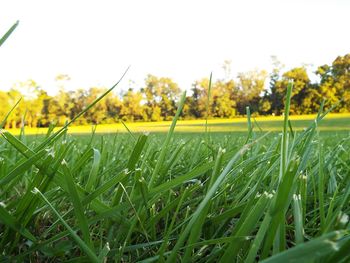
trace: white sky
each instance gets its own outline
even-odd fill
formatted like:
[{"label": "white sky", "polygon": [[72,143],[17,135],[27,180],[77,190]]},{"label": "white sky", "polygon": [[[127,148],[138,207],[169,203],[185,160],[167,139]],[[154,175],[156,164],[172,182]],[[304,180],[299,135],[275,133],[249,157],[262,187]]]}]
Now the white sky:
[{"label": "white sky", "polygon": [[33,79],[52,94],[57,88],[54,78],[59,74],[69,74],[72,79],[69,86],[86,88],[96,85],[110,86],[117,81],[127,66],[132,65],[120,88],[127,89],[131,80],[136,82],[136,86],[140,86],[148,73],[173,78],[183,89],[189,89],[195,80],[208,76],[212,70],[214,77],[221,78],[225,75],[221,67],[224,60],[232,60],[232,74],[257,68],[269,70],[271,62],[270,55],[275,55],[286,65],[286,69],[308,63],[315,65],[330,64],[336,57],[350,52],[349,16],[350,12],[350,1],[344,0],[263,0],[228,1],[222,0],[207,1],[183,0],[172,1],[166,0],[95,0],[45,0],[13,0],[9,1],[1,0],[0,5],[0,34],[2,35],[16,20],[20,20],[20,24],[16,31],[0,49],[0,89],[8,89],[15,82]]}]

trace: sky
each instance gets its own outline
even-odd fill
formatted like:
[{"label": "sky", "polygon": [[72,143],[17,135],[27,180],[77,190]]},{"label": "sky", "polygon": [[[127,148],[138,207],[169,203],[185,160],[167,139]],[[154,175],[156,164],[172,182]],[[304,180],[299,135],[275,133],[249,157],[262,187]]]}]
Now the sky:
[{"label": "sky", "polygon": [[202,1],[192,0],[123,0],[59,0],[13,0],[9,1],[1,0],[0,5],[0,36],[16,21],[20,21],[18,28],[0,49],[0,89],[7,90],[17,82],[33,79],[43,88],[53,94],[57,91],[58,84],[54,78],[59,74],[68,74],[72,79],[65,84],[68,89],[87,88],[94,86],[111,86],[118,80],[127,67],[132,66],[118,89],[136,88],[141,87],[148,73],[161,77],[170,77],[184,89],[190,89],[193,81],[209,76],[212,71],[214,78],[224,78],[222,66],[225,60],[231,60],[231,73],[233,78],[240,72],[258,69],[271,70],[271,55],[277,56],[287,69],[307,64],[312,72],[317,65],[330,64],[339,55],[350,53],[349,15],[350,9],[350,0],[246,0],[242,1],[228,0]]}]

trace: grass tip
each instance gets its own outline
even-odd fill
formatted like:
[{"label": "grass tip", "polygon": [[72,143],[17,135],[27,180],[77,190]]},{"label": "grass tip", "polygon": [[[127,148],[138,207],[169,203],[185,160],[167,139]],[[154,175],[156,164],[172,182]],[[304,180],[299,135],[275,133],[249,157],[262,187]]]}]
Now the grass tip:
[{"label": "grass tip", "polygon": [[301,195],[299,194],[293,194],[293,199],[297,201],[297,200],[301,200]]},{"label": "grass tip", "polygon": [[224,154],[225,152],[226,154],[226,149],[224,148],[219,147],[219,152]]},{"label": "grass tip", "polygon": [[34,194],[38,194],[40,192],[38,188],[34,187],[32,191],[30,191]]}]

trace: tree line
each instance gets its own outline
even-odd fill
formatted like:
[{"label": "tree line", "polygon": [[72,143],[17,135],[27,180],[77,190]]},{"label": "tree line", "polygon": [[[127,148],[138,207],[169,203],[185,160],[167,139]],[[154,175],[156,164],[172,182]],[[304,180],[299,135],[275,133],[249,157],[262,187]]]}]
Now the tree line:
[{"label": "tree line", "polygon": [[[273,70],[269,73],[263,70],[256,70],[240,73],[233,79],[228,77],[211,82],[208,114],[210,118],[229,118],[245,115],[246,106],[249,106],[253,115],[280,115],[284,107],[284,98],[289,80],[294,82],[294,86],[291,101],[291,114],[309,114],[318,112],[320,103],[325,99],[325,109],[330,108],[334,103],[338,105],[333,112],[350,112],[350,53],[335,59],[332,64],[319,66],[316,71],[317,81],[311,81],[305,66],[293,68],[282,73],[283,66],[277,59],[273,57]],[[0,91],[0,115],[2,119],[17,101],[22,98],[21,102],[7,120],[6,127],[11,128],[18,127],[23,123],[30,127],[45,127],[54,122],[59,125],[63,125],[66,121],[71,119],[96,99],[106,88],[96,87],[66,91],[62,85],[56,95],[51,96],[33,80],[18,83],[8,91]],[[152,121],[171,120],[175,114],[177,101],[181,92],[180,87],[170,78],[148,75],[143,86],[136,90],[130,89],[121,94],[110,93],[99,103],[78,120],[76,124],[83,125],[89,123],[99,124],[104,123],[114,123],[121,120],[128,121]],[[183,119],[198,119],[206,117],[208,96],[209,78],[204,78],[194,82],[187,98],[181,117]],[[64,81],[69,77],[61,75],[56,78],[59,83]],[[226,70],[230,67],[226,64]]]}]

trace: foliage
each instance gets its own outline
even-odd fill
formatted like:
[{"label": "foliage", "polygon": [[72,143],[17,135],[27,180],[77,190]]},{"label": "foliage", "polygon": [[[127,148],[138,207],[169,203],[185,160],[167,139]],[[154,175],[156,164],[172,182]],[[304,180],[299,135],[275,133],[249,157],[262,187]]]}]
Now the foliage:
[{"label": "foliage", "polygon": [[[291,69],[282,73],[283,66],[274,56],[273,61],[273,68],[271,73],[256,70],[239,73],[236,79],[225,78],[213,81],[208,112],[210,118],[229,118],[246,115],[246,106],[249,106],[253,115],[280,115],[284,107],[284,95],[289,81],[294,81],[294,87],[291,100],[291,114],[308,114],[317,113],[320,104],[324,99],[326,110],[337,102],[338,106],[333,112],[350,112],[350,53],[344,56],[336,58],[332,64],[318,67],[316,73],[319,78],[319,82],[312,82],[308,75],[306,67],[299,67]],[[0,116],[5,116],[6,112],[22,97],[22,101],[6,122],[6,127],[20,127],[22,123],[30,127],[48,127],[52,122],[61,126],[86,107],[100,94],[107,90],[103,87],[92,87],[88,89],[66,90],[65,85],[71,78],[66,75],[58,75],[56,79],[59,89],[56,95],[50,96],[33,80],[16,83],[8,92],[0,91],[0,97],[3,106],[0,110]],[[111,93],[97,106],[87,113],[75,123],[81,125],[89,123],[97,124],[124,121],[154,121],[171,120],[175,114],[177,99],[181,90],[178,85],[169,78],[148,75],[143,86],[136,90],[130,89],[120,95]],[[191,91],[187,97],[180,119],[202,119],[206,117],[206,106],[208,93],[209,79],[205,78],[194,82]],[[269,87],[266,89],[266,83],[269,78]]]}]

